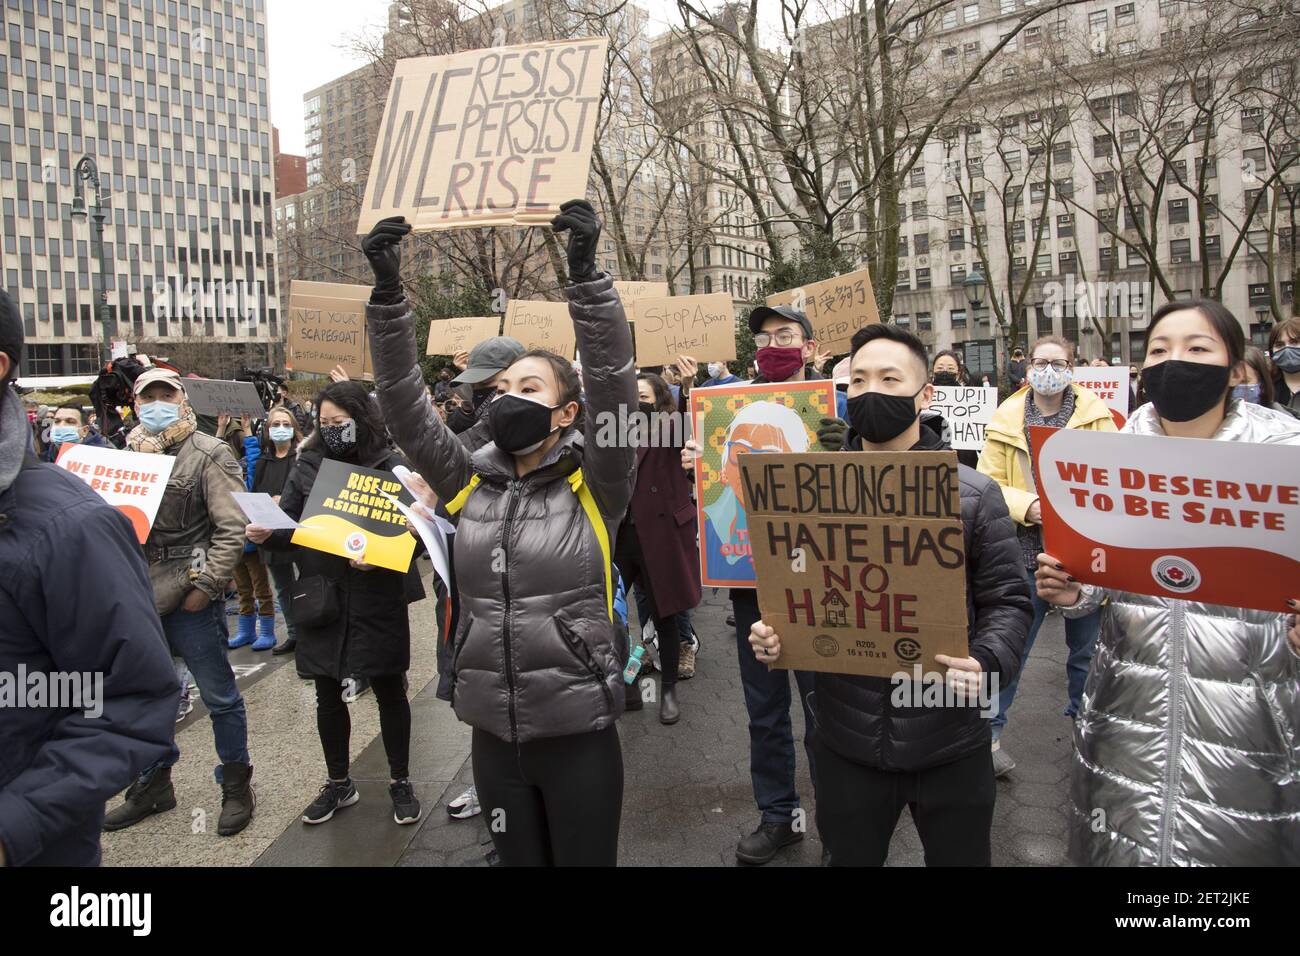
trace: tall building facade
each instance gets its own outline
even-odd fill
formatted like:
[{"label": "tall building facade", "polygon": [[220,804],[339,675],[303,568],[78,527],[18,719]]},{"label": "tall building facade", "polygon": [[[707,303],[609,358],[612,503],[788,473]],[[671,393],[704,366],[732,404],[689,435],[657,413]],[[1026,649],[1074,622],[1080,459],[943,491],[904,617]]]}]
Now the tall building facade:
[{"label": "tall building facade", "polygon": [[98,164],[105,221],[103,250],[111,336],[163,354],[182,350],[202,373],[223,374],[242,357],[257,361],[281,335],[272,198],[275,188],[268,96],[265,0],[53,0],[40,3],[7,4],[0,12],[0,277],[21,308],[27,341],[24,375],[92,374],[98,366],[104,333],[98,312],[98,267],[90,223],[73,218],[74,168],[84,153]]}]

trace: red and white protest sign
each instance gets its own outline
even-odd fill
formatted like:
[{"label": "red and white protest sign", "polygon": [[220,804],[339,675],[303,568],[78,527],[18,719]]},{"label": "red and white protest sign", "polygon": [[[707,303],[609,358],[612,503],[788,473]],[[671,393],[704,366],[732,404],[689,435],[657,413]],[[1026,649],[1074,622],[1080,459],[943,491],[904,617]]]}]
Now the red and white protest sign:
[{"label": "red and white protest sign", "polygon": [[170,455],[140,453],[71,443],[64,443],[56,464],[83,480],[109,504],[123,512],[131,522],[140,543],[146,542],[166,488],[167,482],[176,459]]},{"label": "red and white protest sign", "polygon": [[1077,580],[1122,591],[1236,607],[1287,611],[1287,600],[1300,593],[1300,447],[1035,427],[1030,430],[1034,448],[1046,551],[1059,559]]},{"label": "red and white protest sign", "polygon": [[1122,428],[1130,412],[1129,404],[1130,394],[1130,371],[1127,366],[1103,367],[1080,366],[1073,370],[1073,379],[1074,383],[1097,394],[1111,410],[1117,428]]}]

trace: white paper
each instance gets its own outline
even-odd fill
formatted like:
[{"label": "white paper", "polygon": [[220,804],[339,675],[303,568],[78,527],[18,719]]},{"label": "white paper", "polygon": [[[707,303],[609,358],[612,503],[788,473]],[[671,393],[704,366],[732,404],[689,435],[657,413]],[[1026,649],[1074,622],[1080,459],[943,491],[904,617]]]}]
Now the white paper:
[{"label": "white paper", "polygon": [[397,498],[387,492],[381,491],[408,519],[416,530],[427,550],[437,574],[450,591],[451,585],[446,533],[442,526],[447,523],[438,519],[433,524],[421,516]]},{"label": "white paper", "polygon": [[297,529],[305,526],[291,519],[276,503],[268,493],[232,492],[232,496],[248,518],[250,523],[271,530]]},{"label": "white paper", "polygon": [[[417,501],[421,498],[409,479],[413,476],[422,477],[404,466],[398,464],[391,469],[393,473]],[[435,513],[433,516],[435,524],[446,534],[450,535],[455,534],[455,526]]]}]

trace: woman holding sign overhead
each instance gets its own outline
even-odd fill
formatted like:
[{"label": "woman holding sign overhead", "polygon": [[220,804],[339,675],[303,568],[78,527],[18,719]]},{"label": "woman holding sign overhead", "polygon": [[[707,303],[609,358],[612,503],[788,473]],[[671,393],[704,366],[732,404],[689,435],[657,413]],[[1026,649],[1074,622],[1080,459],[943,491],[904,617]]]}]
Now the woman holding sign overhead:
[{"label": "woman holding sign overhead", "polygon": [[[407,776],[411,720],[404,676],[410,665],[410,635],[407,605],[424,597],[419,575],[412,570],[404,574],[292,543],[293,529],[271,531],[252,524],[246,528],[247,539],[269,550],[291,552],[298,574],[290,610],[296,625],[296,665],[299,675],[316,683],[317,724],[328,771],[327,781],[302,817],[304,824],[324,824],[339,809],[357,803],[359,792],[349,776],[350,719],[347,706],[356,698],[356,676],[368,679],[378,705],[382,738],[390,769],[390,795],[397,824],[416,823],[421,809]],[[384,423],[363,384],[345,380],[326,385],[318,397],[318,427],[303,444],[278,504],[295,522],[301,518],[324,459],[387,472],[406,462],[388,446]]]},{"label": "woman holding sign overhead", "polygon": [[[1036,567],[1036,555],[1042,550],[1041,515],[1029,441],[1029,428],[1036,425],[1112,432],[1116,430],[1108,407],[1096,394],[1073,383],[1074,346],[1054,335],[1036,340],[1026,363],[1026,389],[1015,393],[998,407],[986,430],[986,441],[977,469],[998,482],[1014,522],[1026,568],[1031,575]],[[1070,620],[1066,623],[1068,699],[1064,714],[1071,717],[1076,714],[1100,625],[1097,614]],[[992,722],[994,768],[999,777],[1015,768],[1015,761],[1001,746],[1000,737],[1018,687],[1018,675],[1000,690],[998,711]],[[1049,609],[1047,601],[1034,597],[1034,616],[1025,647],[1026,660]]]},{"label": "woman holding sign overhead", "polygon": [[[1087,865],[1237,865],[1294,866],[1300,863],[1300,639],[1294,614],[1227,607],[1081,585],[1066,566],[1048,553],[1037,558],[1037,593],[1072,618],[1102,610],[1102,632],[1075,729],[1070,850],[1075,863]],[[1243,380],[1244,335],[1237,319],[1218,302],[1195,300],[1164,305],[1151,318],[1141,379],[1150,402],[1128,418],[1125,433],[1241,442],[1242,475],[1250,477],[1250,444],[1300,445],[1300,421],[1233,396],[1232,388]]]},{"label": "woman holding sign overhead", "polygon": [[610,276],[596,271],[595,254],[601,225],[588,202],[566,202],[552,228],[569,232],[567,294],[585,381],[585,402],[570,358],[534,349],[501,371],[487,415],[492,442],[471,453],[434,413],[425,399],[411,312],[399,280],[399,242],[411,229],[401,218],[381,221],[362,244],[377,277],[367,314],[379,400],[397,442],[450,511],[459,515],[454,559],[461,609],[454,653],[453,705],[459,718],[473,727],[472,758],[479,801],[501,861],[507,865],[615,865],[623,788],[622,756],[615,723],[623,711],[627,640],[613,608],[612,549],[631,496],[636,451],[629,442],[597,443],[597,423],[603,413],[620,419],[638,408],[630,329]]}]

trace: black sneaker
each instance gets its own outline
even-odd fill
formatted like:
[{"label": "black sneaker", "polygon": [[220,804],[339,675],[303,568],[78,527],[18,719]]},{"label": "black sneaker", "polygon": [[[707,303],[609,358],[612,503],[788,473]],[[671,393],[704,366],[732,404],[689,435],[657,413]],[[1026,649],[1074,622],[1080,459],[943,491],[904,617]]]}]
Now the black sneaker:
[{"label": "black sneaker", "polygon": [[302,821],[307,824],[318,824],[326,822],[331,819],[337,809],[350,806],[358,802],[360,795],[350,778],[343,782],[328,781],[321,789],[318,796],[303,814]]},{"label": "black sneaker", "polygon": [[417,822],[421,815],[421,807],[408,780],[404,779],[391,784],[389,788],[394,808],[394,818],[396,823],[403,825]]},{"label": "black sneaker", "polygon": [[761,865],[770,862],[781,848],[803,840],[803,834],[795,830],[792,822],[762,822],[752,834],[742,839],[737,846],[736,855],[738,861],[752,865]]}]

